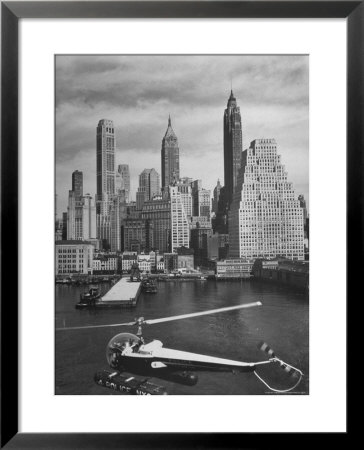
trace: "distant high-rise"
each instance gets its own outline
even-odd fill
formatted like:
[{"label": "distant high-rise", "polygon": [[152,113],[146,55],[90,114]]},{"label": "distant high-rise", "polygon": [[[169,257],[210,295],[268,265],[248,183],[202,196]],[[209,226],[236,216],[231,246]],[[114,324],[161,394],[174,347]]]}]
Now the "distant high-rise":
[{"label": "distant high-rise", "polygon": [[81,240],[85,241],[96,238],[96,209],[92,197],[88,194],[80,198],[76,197],[75,193],[72,189],[69,193],[67,216],[67,240]]},{"label": "distant high-rise", "polygon": [[99,121],[97,128],[96,141],[96,154],[97,158],[96,163],[97,191],[97,214],[105,215],[109,215],[112,202],[112,198],[115,193],[115,133],[113,121],[105,119]]},{"label": "distant high-rise", "polygon": [[169,189],[170,193],[171,215],[171,250],[172,252],[179,247],[189,247],[189,222],[186,214],[184,208],[182,200],[181,194],[178,190],[177,186],[170,186]]},{"label": "distant high-rise", "polygon": [[241,162],[242,144],[242,130],[240,110],[238,106],[232,90],[227,103],[227,107],[224,113],[224,180],[226,199],[229,205],[231,204]]},{"label": "distant high-rise", "polygon": [[180,176],[179,156],[179,152],[178,141],[176,136],[172,128],[171,123],[171,119],[169,116],[168,122],[168,126],[164,137],[162,141],[161,157],[162,177],[162,188],[165,188],[172,184],[175,180],[178,181]]},{"label": "distant high-rise", "polygon": [[212,212],[216,214],[217,214],[218,210],[218,205],[220,193],[221,187],[220,181],[218,178],[217,184],[214,189],[213,193],[212,208]]},{"label": "distant high-rise", "polygon": [[229,211],[229,256],[241,258],[273,258],[277,256],[282,256],[294,260],[304,260],[304,246],[303,209],[296,198],[292,183],[287,180],[287,173],[281,161],[281,156],[277,154],[277,146],[274,139],[260,139],[251,142],[249,149],[245,150],[242,155],[242,165],[234,198]]},{"label": "distant high-rise", "polygon": [[76,200],[81,198],[83,195],[83,172],[77,170],[72,173],[72,190],[75,194]]},{"label": "distant high-rise", "polygon": [[130,176],[129,165],[127,164],[120,164],[119,163],[118,168],[116,175],[116,191],[121,191],[121,190],[125,191],[125,194],[126,202],[129,202],[130,190]]},{"label": "distant high-rise", "polygon": [[193,209],[193,216],[206,216],[210,221],[211,213],[211,195],[210,190],[202,189],[202,180],[195,180],[192,184]]},{"label": "distant high-rise", "polygon": [[160,177],[157,171],[153,168],[151,169],[144,169],[142,173],[139,176],[139,189],[145,192],[145,200],[147,201],[152,199],[156,195],[160,194]]}]

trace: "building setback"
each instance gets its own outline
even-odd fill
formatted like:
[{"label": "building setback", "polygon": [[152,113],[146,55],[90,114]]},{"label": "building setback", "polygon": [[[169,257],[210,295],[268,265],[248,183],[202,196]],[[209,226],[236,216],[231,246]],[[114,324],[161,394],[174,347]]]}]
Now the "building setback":
[{"label": "building setback", "polygon": [[238,186],[229,213],[229,257],[240,258],[273,258],[279,255],[294,260],[304,260],[304,245],[303,212],[299,202],[296,198],[292,183],[287,180],[287,173],[281,162],[281,156],[277,154],[277,146],[274,139],[260,139],[252,142],[249,148],[243,152],[241,170],[239,175]]},{"label": "building setback", "polygon": [[168,122],[168,126],[164,137],[162,141],[161,156],[162,180],[162,188],[166,188],[176,180],[179,180],[180,175],[179,154],[179,150],[177,137],[174,132],[171,125],[171,119],[169,116]]},{"label": "building setback", "polygon": [[224,183],[226,191],[225,193],[227,204],[230,205],[233,198],[234,189],[236,184],[241,163],[241,157],[243,140],[242,139],[242,128],[240,110],[238,106],[232,90],[227,103],[227,107],[224,112]]}]

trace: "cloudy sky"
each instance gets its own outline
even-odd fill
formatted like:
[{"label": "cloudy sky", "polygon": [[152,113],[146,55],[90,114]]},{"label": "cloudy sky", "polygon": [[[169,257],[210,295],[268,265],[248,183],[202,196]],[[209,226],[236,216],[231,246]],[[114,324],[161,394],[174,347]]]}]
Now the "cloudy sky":
[{"label": "cloudy sky", "polygon": [[84,175],[84,192],[94,196],[96,191],[96,127],[99,120],[104,118],[113,120],[116,131],[116,165],[126,163],[130,165],[132,199],[138,186],[138,176],[144,168],[155,168],[161,175],[161,142],[167,127],[168,114],[171,114],[172,126],[178,138],[180,151],[180,175],[202,180],[203,187],[212,190],[219,178],[223,185],[223,114],[230,91],[231,83],[241,111],[243,131],[243,149],[247,148],[252,140],[259,138],[275,138],[284,164],[297,194],[303,193],[308,203],[309,117],[308,56],[298,56],[94,56],[56,56],[56,191],[58,195],[58,215],[66,211],[68,191],[71,187],[71,175],[74,170],[81,170]]}]

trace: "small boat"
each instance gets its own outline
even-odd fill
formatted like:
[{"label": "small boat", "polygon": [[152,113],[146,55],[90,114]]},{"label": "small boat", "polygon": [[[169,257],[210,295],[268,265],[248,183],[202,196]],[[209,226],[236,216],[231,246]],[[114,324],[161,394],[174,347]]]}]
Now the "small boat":
[{"label": "small boat", "polygon": [[148,279],[146,279],[142,281],[142,288],[143,292],[148,293],[157,293],[157,286],[154,280]]},{"label": "small boat", "polygon": [[91,286],[88,292],[86,292],[80,295],[80,302],[75,305],[76,309],[78,309],[95,306],[96,300],[100,298],[100,292],[98,286]]}]

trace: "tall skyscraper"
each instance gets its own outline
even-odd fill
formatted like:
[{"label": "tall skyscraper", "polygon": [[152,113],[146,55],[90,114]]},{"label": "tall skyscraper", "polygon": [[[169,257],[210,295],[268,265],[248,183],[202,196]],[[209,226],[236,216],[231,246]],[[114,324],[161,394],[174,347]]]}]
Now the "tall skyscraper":
[{"label": "tall skyscraper", "polygon": [[72,173],[72,190],[75,194],[76,200],[81,198],[83,195],[83,172],[77,170]]},{"label": "tall skyscraper", "polygon": [[189,222],[186,214],[184,208],[181,196],[177,186],[170,186],[169,189],[170,193],[171,215],[171,250],[172,252],[179,247],[189,247]]},{"label": "tall skyscraper", "polygon": [[116,175],[116,191],[124,190],[125,192],[125,196],[127,204],[129,202],[130,190],[131,186],[130,183],[130,176],[129,165],[127,164],[120,164],[119,163],[118,168]]},{"label": "tall skyscraper", "polygon": [[178,141],[176,136],[172,128],[171,123],[171,119],[169,116],[168,122],[168,126],[164,137],[162,141],[161,157],[162,177],[162,188],[166,188],[176,180],[178,181],[180,176],[179,156],[179,152]]},{"label": "tall skyscraper", "polygon": [[153,168],[151,169],[144,169],[142,173],[139,176],[139,189],[145,192],[145,201],[151,200],[155,195],[160,195],[160,177],[157,171]]},{"label": "tall skyscraper", "polygon": [[105,119],[99,121],[97,128],[96,141],[96,153],[97,159],[96,163],[97,191],[97,214],[105,215],[109,215],[112,202],[112,198],[115,193],[115,133],[113,121]]},{"label": "tall skyscraper", "polygon": [[231,204],[233,197],[234,189],[237,182],[238,173],[241,165],[242,141],[242,130],[240,110],[238,106],[232,90],[227,103],[227,107],[224,113],[224,183],[226,191],[226,199],[229,205]]},{"label": "tall skyscraper", "polygon": [[242,165],[234,198],[229,211],[229,256],[243,258],[273,258],[277,256],[282,256],[294,260],[304,260],[304,252],[303,210],[296,198],[292,183],[288,181],[284,166],[281,162],[281,156],[277,154],[277,146],[274,139],[260,139],[251,142],[249,149],[245,150],[242,155]]}]

